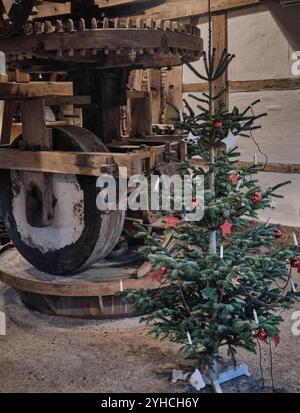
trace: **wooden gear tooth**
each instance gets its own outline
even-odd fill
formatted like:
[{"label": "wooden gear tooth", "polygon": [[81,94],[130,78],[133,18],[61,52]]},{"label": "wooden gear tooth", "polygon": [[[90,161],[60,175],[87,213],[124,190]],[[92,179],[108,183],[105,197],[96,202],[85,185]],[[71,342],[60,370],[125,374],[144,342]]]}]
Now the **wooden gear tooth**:
[{"label": "wooden gear tooth", "polygon": [[143,18],[138,18],[137,20],[136,27],[139,29],[144,29],[145,27],[145,22]]},{"label": "wooden gear tooth", "polygon": [[24,27],[24,31],[25,35],[32,35],[33,33],[33,23],[27,22]]},{"label": "wooden gear tooth", "polygon": [[97,30],[98,28],[97,20],[94,16],[91,20],[91,30]]},{"label": "wooden gear tooth", "polygon": [[56,32],[64,32],[64,27],[62,21],[63,20],[56,20],[55,29]]},{"label": "wooden gear tooth", "polygon": [[75,28],[73,19],[68,19],[67,22],[66,27],[68,32],[74,32],[76,31]]},{"label": "wooden gear tooth", "polygon": [[37,34],[42,34],[44,31],[44,24],[45,26],[44,22],[41,22],[38,21],[34,22],[34,33]]},{"label": "wooden gear tooth", "polygon": [[154,23],[153,19],[147,19],[146,22],[146,28],[153,29],[154,27]]},{"label": "wooden gear tooth", "polygon": [[86,29],[86,25],[85,20],[84,18],[80,18],[79,23],[79,31],[85,31]]},{"label": "wooden gear tooth", "polygon": [[52,25],[52,23],[53,22],[49,21],[46,20],[44,25],[44,29],[45,33],[53,33],[51,32],[55,31],[55,29]]},{"label": "wooden gear tooth", "polygon": [[155,28],[158,29],[162,29],[162,20],[158,19],[160,20],[156,20],[155,23]]},{"label": "wooden gear tooth", "polygon": [[171,27],[172,31],[177,31],[175,32],[179,31],[179,25],[177,21],[172,21],[171,23]]},{"label": "wooden gear tooth", "polygon": [[126,26],[124,26],[128,29],[134,28],[133,27],[133,22],[131,18],[132,17],[128,17],[126,20]]},{"label": "wooden gear tooth", "polygon": [[109,27],[109,21],[107,17],[106,16],[103,20],[103,29],[108,29]]},{"label": "wooden gear tooth", "polygon": [[116,29],[121,28],[121,22],[120,18],[115,18],[113,22],[115,30]]},{"label": "wooden gear tooth", "polygon": [[163,22],[163,26],[162,24],[164,30],[170,30],[171,28],[171,21],[169,20],[167,20]]}]

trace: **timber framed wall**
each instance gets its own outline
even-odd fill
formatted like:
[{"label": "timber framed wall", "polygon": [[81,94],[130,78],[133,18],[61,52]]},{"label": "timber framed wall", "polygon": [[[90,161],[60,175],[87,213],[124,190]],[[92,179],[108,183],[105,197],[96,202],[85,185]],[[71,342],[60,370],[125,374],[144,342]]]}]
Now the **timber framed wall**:
[{"label": "timber framed wall", "polygon": [[[228,75],[229,101],[230,107],[236,105],[242,108],[256,99],[261,99],[261,103],[256,108],[256,112],[267,112],[269,116],[262,121],[263,129],[255,132],[255,137],[262,150],[268,154],[269,162],[275,164],[273,170],[279,172],[300,171],[300,76],[293,76],[291,69],[293,63],[292,56],[293,52],[300,50],[300,6],[285,8],[281,7],[279,1],[264,1],[259,4],[247,5],[241,8],[227,10],[215,16],[222,16],[227,22],[228,50],[237,55],[229,69]],[[197,94],[206,90],[206,85],[198,79],[185,67],[183,79],[183,90],[186,94],[190,92]],[[257,148],[253,142],[242,138],[239,143],[243,160],[252,161],[254,152],[258,154],[259,160],[264,161],[264,157],[260,155]],[[207,17],[202,15],[199,19],[199,27],[207,45]],[[218,0],[212,4],[222,3],[230,5],[230,1],[218,2]],[[299,164],[299,166],[291,169],[289,164]],[[226,36],[225,29],[221,27],[223,31],[223,37]],[[194,66],[200,68],[200,63]]]}]

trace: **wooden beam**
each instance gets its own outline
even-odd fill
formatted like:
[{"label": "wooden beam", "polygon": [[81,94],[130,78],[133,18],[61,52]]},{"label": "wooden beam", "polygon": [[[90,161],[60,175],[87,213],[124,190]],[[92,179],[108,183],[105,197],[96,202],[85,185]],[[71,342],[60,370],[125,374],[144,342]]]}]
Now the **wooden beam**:
[{"label": "wooden beam", "polygon": [[53,96],[73,96],[73,86],[72,82],[34,82],[26,83],[8,82],[0,83],[0,100],[22,100],[30,98],[38,97]]},{"label": "wooden beam", "polygon": [[81,95],[79,96],[51,96],[45,97],[46,104],[47,106],[58,105],[63,105],[68,104],[80,107],[81,106],[89,105],[92,103],[91,100],[91,96],[85,95]]},{"label": "wooden beam", "polygon": [[239,81],[229,82],[230,92],[237,92],[242,91],[247,92],[251,92],[263,90],[295,90],[300,89],[300,78],[284,78],[280,79],[272,79],[243,81]]},{"label": "wooden beam", "polygon": [[[265,79],[261,80],[239,81],[229,81],[229,92],[251,92],[269,90],[296,90],[300,89],[300,78],[283,78],[281,79]],[[204,93],[208,91],[207,83],[193,83],[189,84],[183,84],[183,93]]]},{"label": "wooden beam", "polygon": [[71,2],[62,3],[44,2],[42,2],[44,3],[37,7],[38,11],[38,14],[34,17],[35,19],[48,17],[66,14],[69,14],[71,11]]},{"label": "wooden beam", "polygon": [[[268,164],[264,166],[263,164],[257,164],[258,168],[261,168],[260,172],[283,173],[287,173],[300,174],[300,164],[296,164],[276,163],[268,163]],[[207,162],[202,159],[193,158],[191,161],[193,165],[198,166],[205,167],[209,168]],[[246,161],[242,161],[235,164],[237,168],[248,168],[251,166],[253,166],[253,162]]]},{"label": "wooden beam", "polygon": [[[170,0],[163,4],[146,10],[145,15],[152,18],[157,19],[167,20],[172,19],[177,19],[181,18],[207,14],[208,10],[208,4],[207,0],[187,0],[183,1],[179,0]],[[263,2],[265,0],[214,0],[212,3],[212,10],[215,12],[250,6],[253,6]]]},{"label": "wooden beam", "polygon": [[74,152],[44,151],[32,151],[8,149],[3,146],[0,150],[0,169],[10,169],[24,171],[78,175],[99,176],[108,172],[102,172],[102,166],[110,166],[111,158],[120,167],[126,167],[128,172],[128,176],[136,174],[142,173],[142,159],[150,159],[151,164],[150,168],[155,166],[154,152],[147,150],[141,150],[135,153],[97,153],[93,152],[89,153]]},{"label": "wooden beam", "polygon": [[[228,29],[227,12],[226,11],[219,13],[212,15],[212,46],[216,51],[216,66],[219,63],[224,51],[224,49],[228,50]],[[227,110],[229,106],[228,81],[228,70],[226,70],[220,78],[213,82],[213,95],[216,96],[221,95],[222,91],[226,91],[220,96],[220,99],[215,100],[213,105],[216,112],[217,111],[220,103],[222,102]]]},{"label": "wooden beam", "polygon": [[100,8],[109,8],[119,6],[128,6],[142,3],[147,1],[149,0],[95,0],[94,3]]}]

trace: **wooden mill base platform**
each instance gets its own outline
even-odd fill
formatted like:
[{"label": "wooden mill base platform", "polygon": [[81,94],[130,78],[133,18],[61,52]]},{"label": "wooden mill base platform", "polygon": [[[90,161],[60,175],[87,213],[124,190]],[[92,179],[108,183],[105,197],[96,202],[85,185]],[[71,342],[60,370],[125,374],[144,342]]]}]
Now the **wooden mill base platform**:
[{"label": "wooden mill base platform", "polygon": [[153,282],[149,276],[135,279],[137,270],[140,266],[141,261],[129,256],[122,260],[116,261],[104,260],[96,264],[83,273],[70,277],[55,276],[38,271],[22,258],[16,249],[12,248],[0,254],[0,281],[14,288],[19,294],[23,303],[31,309],[44,313],[59,316],[100,319],[126,317],[135,315],[132,307],[123,302],[121,298],[115,295],[123,286],[124,290],[129,288],[136,289],[142,288],[151,289],[157,288],[157,283]]}]

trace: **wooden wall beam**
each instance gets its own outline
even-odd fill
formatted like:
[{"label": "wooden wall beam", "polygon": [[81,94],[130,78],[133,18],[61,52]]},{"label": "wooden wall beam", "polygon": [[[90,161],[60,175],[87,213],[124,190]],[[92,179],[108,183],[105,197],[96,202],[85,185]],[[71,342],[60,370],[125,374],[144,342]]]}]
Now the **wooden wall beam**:
[{"label": "wooden wall beam", "polygon": [[[261,168],[261,172],[282,173],[287,173],[300,174],[300,164],[275,163],[269,163],[265,166],[262,164],[258,164],[258,167]],[[192,164],[196,166],[200,166],[205,168],[207,167],[208,169],[208,165],[206,161],[194,158],[193,160],[192,158]],[[243,161],[242,161],[235,164],[237,168],[247,168],[251,166],[253,166],[253,162]]]},{"label": "wooden wall beam", "polygon": [[[221,57],[224,51],[224,49],[228,50],[228,27],[227,12],[223,10],[223,12],[212,15],[212,47],[216,49],[216,66],[220,61]],[[228,79],[228,68],[220,78],[216,80],[213,84],[213,93],[215,97],[224,91],[224,92],[220,97],[220,99],[214,101],[215,110],[217,110],[220,102],[221,102],[225,105],[225,109],[229,107]]]},{"label": "wooden wall beam", "polygon": [[[266,79],[260,80],[238,81],[228,81],[229,88],[229,92],[252,92],[268,90],[300,90],[300,78],[283,78],[281,79]],[[208,91],[207,83],[193,83],[189,84],[183,84],[183,93],[203,93]]]},{"label": "wooden wall beam", "polygon": [[[167,0],[167,2],[163,4],[146,10],[145,15],[152,18],[157,19],[167,20],[172,19],[176,19],[201,15],[207,14],[208,10],[207,0]],[[254,6],[260,3],[264,2],[264,0],[214,0],[212,6],[212,10],[216,12],[228,10],[250,6]]]}]

